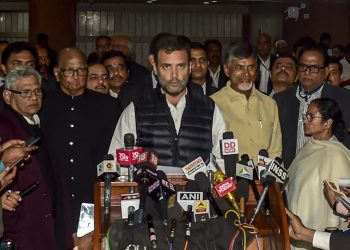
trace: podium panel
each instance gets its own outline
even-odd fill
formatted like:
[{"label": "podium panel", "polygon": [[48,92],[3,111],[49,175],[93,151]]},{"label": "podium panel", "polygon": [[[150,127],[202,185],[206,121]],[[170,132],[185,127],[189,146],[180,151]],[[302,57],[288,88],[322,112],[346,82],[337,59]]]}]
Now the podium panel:
[{"label": "podium panel", "polygon": [[[279,184],[275,183],[270,187],[269,196],[268,194],[270,207],[268,216],[260,212],[256,218],[254,225],[259,231],[258,236],[260,245],[260,249],[265,249],[272,250],[283,249],[290,250],[290,242],[288,228],[288,224]],[[105,237],[106,231],[115,220],[121,219],[121,209],[120,200],[121,194],[129,193],[129,187],[131,186],[136,187],[135,193],[137,190],[137,183],[122,182],[112,182],[111,189],[111,213],[109,218],[104,218],[103,214],[104,192],[104,182],[96,182],[94,188],[94,193],[95,213],[94,250],[98,250],[101,249],[101,243],[103,238]],[[246,211],[245,215],[248,222],[253,214],[257,203],[254,197],[253,191],[250,186],[249,191],[249,198],[246,204]],[[182,177],[169,177],[169,182],[182,186],[186,185],[186,180]],[[251,241],[247,243],[247,249],[251,250],[258,249],[255,239]],[[256,182],[260,194],[262,193],[263,187],[260,182]]]}]

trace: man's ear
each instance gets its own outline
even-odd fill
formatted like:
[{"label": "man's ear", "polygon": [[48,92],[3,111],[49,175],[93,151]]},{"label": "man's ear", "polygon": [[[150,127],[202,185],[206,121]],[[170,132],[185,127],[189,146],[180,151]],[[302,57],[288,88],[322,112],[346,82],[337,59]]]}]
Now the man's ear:
[{"label": "man's ear", "polygon": [[328,65],[325,69],[325,81],[328,77],[330,72]]},{"label": "man's ear", "polygon": [[225,75],[229,78],[230,77],[229,72],[228,66],[229,65],[225,64],[222,66],[224,67],[224,71]]},{"label": "man's ear", "polygon": [[57,82],[59,82],[59,71],[58,66],[55,66],[53,70],[54,74],[55,77]]},{"label": "man's ear", "polygon": [[10,105],[10,101],[11,93],[10,91],[5,89],[3,92],[3,97],[6,104]]},{"label": "man's ear", "polygon": [[1,63],[1,67],[2,71],[4,74],[5,76],[7,74],[6,65],[2,64]]}]

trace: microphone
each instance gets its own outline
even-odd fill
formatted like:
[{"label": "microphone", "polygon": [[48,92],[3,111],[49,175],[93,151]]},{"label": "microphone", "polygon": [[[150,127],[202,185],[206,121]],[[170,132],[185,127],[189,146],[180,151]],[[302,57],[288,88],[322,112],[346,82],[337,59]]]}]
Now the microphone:
[{"label": "microphone", "polygon": [[210,185],[209,181],[207,177],[204,172],[200,172],[195,175],[195,180],[199,187],[201,191],[205,193],[210,203],[214,209],[217,216],[223,216],[222,212],[219,207],[210,191]]},{"label": "microphone", "polygon": [[116,172],[116,166],[113,155],[109,154],[108,154],[104,156],[103,161],[99,164],[97,166],[97,173],[98,177],[102,177],[105,183],[104,194],[104,215],[106,216],[110,214],[111,191],[111,182],[112,180],[115,176]]},{"label": "microphone", "polygon": [[[124,147],[126,150],[130,150],[134,149],[135,143],[135,139],[133,134],[132,133],[128,133],[124,135]],[[132,164],[131,163],[128,167],[128,181],[130,182],[134,182],[134,165]],[[130,193],[134,193],[134,188],[135,187],[131,186],[129,188]]]},{"label": "microphone", "polygon": [[128,219],[128,224],[129,226],[133,226],[134,222],[134,216],[135,210],[139,208],[140,198],[138,193],[133,193],[131,194],[122,194],[121,197],[121,211],[122,219]]},{"label": "microphone", "polygon": [[240,213],[241,221],[244,222],[246,221],[245,216],[245,203],[248,199],[249,195],[249,182],[244,179],[239,179],[237,185],[237,189],[236,193],[238,198],[240,201]]},{"label": "microphone", "polygon": [[269,155],[266,149],[262,149],[259,151],[258,158],[258,177],[260,181],[262,177],[262,173],[264,173],[265,172],[268,165],[269,164],[274,160],[272,159],[271,158],[270,160]]},{"label": "microphone", "polygon": [[156,249],[157,247],[157,239],[155,229],[153,224],[153,220],[151,215],[149,213],[147,216],[147,221],[149,233],[149,237],[151,244],[152,248]]},{"label": "microphone", "polygon": [[225,176],[221,170],[219,170],[214,173],[214,179],[217,184],[214,187],[219,197],[224,198],[236,211],[240,211],[236,201],[234,191],[236,188],[235,183],[234,185],[232,177],[227,177],[226,174]]},{"label": "microphone", "polygon": [[197,158],[186,165],[182,168],[183,171],[185,175],[188,180],[194,180],[195,175],[200,172],[206,173],[207,166],[206,165],[202,158],[203,157],[199,157]]},{"label": "microphone", "polygon": [[140,201],[139,209],[135,212],[134,219],[136,224],[143,224],[145,220],[146,214],[146,209],[145,211],[146,203],[146,198],[148,191],[148,186],[154,183],[157,177],[156,173],[156,169],[158,162],[158,158],[154,151],[146,150],[140,154],[139,159],[137,166],[138,169],[136,173],[137,175],[137,181],[139,185]]},{"label": "microphone", "polygon": [[188,240],[190,239],[191,235],[191,229],[192,215],[193,211],[192,213],[192,205],[188,205],[187,212],[185,228],[185,239]]},{"label": "microphone", "polygon": [[[116,160],[118,164],[117,169],[117,173],[121,176],[128,176],[128,181],[133,182],[134,180],[134,173],[135,165],[137,164],[139,156],[142,152],[142,148],[135,148],[135,142],[134,135],[130,133],[128,133],[124,135],[124,148],[117,149],[116,152]],[[130,193],[134,188],[135,187],[130,187]]]},{"label": "microphone", "polygon": [[265,198],[268,193],[268,190],[271,184],[277,180],[281,180],[282,185],[284,180],[285,181],[288,171],[281,167],[282,165],[282,159],[276,156],[275,160],[270,163],[266,171],[263,175],[265,177],[264,181],[265,185],[263,192],[259,201],[256,208],[255,208],[253,216],[251,219],[249,224],[253,223],[260,209]]},{"label": "microphone", "polygon": [[221,142],[221,148],[220,146],[222,158],[224,159],[225,171],[226,175],[232,177],[234,177],[236,173],[236,163],[238,160],[239,149],[238,144],[238,140],[234,139],[233,132],[228,131],[223,134],[223,139]]},{"label": "microphone", "polygon": [[260,197],[256,184],[254,180],[254,170],[255,168],[252,161],[247,154],[243,154],[240,161],[236,163],[237,169],[236,177],[240,177],[241,178],[237,178],[237,185],[241,182],[246,182],[242,184],[243,186],[251,184],[255,199],[256,199],[257,202],[260,198]]}]

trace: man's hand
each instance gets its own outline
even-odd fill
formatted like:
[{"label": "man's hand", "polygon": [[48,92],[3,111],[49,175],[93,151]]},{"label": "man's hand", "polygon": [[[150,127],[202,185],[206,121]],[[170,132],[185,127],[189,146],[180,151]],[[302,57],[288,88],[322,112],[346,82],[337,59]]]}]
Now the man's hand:
[{"label": "man's hand", "polygon": [[340,190],[348,197],[350,197],[350,188],[348,187],[340,187]]},{"label": "man's hand", "polygon": [[0,192],[10,184],[12,183],[14,178],[15,178],[17,171],[17,167],[14,167],[11,171],[7,166],[0,174]]},{"label": "man's hand", "polygon": [[299,217],[286,208],[286,213],[289,219],[290,219],[289,234],[292,239],[299,240],[311,243],[313,242],[313,239],[315,231],[311,229],[305,227],[302,223]]},{"label": "man's hand", "polygon": [[20,192],[18,191],[14,192],[10,190],[7,190],[2,196],[2,208],[9,211],[15,211],[16,208],[19,204],[22,199],[19,194]]},{"label": "man's hand", "polygon": [[29,157],[29,153],[33,151],[38,149],[38,147],[36,146],[25,147],[23,146],[10,146],[8,147],[2,151],[2,155],[1,160],[3,162],[6,167],[10,166],[18,160],[19,158],[24,157],[24,160],[28,160],[30,156]]},{"label": "man's hand", "polygon": [[1,151],[2,151],[12,146],[23,146],[25,145],[25,141],[17,139],[13,139],[15,140],[11,140],[4,142],[1,146]]}]

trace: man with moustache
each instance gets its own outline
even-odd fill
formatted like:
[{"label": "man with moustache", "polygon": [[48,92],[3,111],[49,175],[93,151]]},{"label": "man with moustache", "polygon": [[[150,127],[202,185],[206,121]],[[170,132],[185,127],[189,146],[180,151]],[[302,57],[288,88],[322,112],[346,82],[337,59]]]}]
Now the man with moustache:
[{"label": "man with moustache", "polygon": [[325,80],[328,73],[328,63],[325,51],[317,47],[310,47],[303,50],[299,53],[298,70],[298,84],[286,91],[273,95],[277,103],[281,125],[283,148],[282,157],[286,166],[290,165],[298,151],[310,138],[304,134],[303,121],[303,116],[306,112],[309,104],[312,100],[322,97],[327,97],[336,101],[341,109],[345,126],[345,131],[340,134],[334,134],[338,138],[344,137],[343,143],[350,149],[350,134],[347,132],[350,127],[350,114],[347,109],[350,105],[350,91],[341,88],[333,86]]},{"label": "man with moustache", "polygon": [[209,63],[209,71],[210,75],[213,80],[213,86],[217,88],[218,89],[220,89],[225,86],[228,79],[221,64],[222,56],[222,45],[220,41],[216,39],[211,39],[206,41],[205,42],[205,47],[207,52]]},{"label": "man with moustache", "polygon": [[135,134],[137,146],[148,148],[155,150],[159,158],[159,165],[168,166],[172,169],[180,168],[200,156],[202,157],[205,162],[209,161],[211,152],[220,159],[220,151],[219,142],[225,129],[225,125],[220,111],[217,107],[214,102],[202,94],[192,90],[192,87],[187,84],[190,76],[190,45],[184,37],[169,34],[158,38],[154,47],[154,57],[152,61],[153,71],[158,77],[159,86],[152,91],[150,95],[141,98],[130,103],[123,112],[118,122],[110,145],[109,152],[114,152],[118,148],[123,147],[123,136],[127,133]]},{"label": "man with moustache", "polygon": [[192,42],[191,45],[191,62],[192,66],[191,71],[191,81],[196,84],[197,84],[202,87],[202,88],[204,95],[209,96],[217,91],[217,88],[213,87],[212,84],[212,79],[209,74],[208,67],[209,69],[209,62],[207,57],[207,53],[205,49],[204,45],[198,42]]},{"label": "man with moustache", "polygon": [[88,72],[86,88],[100,93],[109,95],[110,88],[109,83],[109,76],[106,68],[103,64],[97,63],[96,64],[92,64],[88,65]]},{"label": "man with moustache", "polygon": [[101,63],[106,67],[109,75],[109,85],[110,87],[109,94],[113,97],[117,98],[121,89],[122,86],[127,83],[127,82],[129,78],[129,68],[128,61],[125,55],[121,52],[112,50],[112,51],[108,52],[103,55],[101,59]]},{"label": "man with moustache", "polygon": [[62,171],[68,189],[73,217],[73,228],[77,228],[81,203],[86,202],[93,203],[93,185],[96,178],[96,166],[103,158],[108,149],[109,142],[121,111],[121,108],[117,100],[109,96],[100,94],[85,88],[88,71],[85,54],[77,48],[64,48],[58,55],[58,64],[54,70],[55,76],[60,85],[60,89],[56,92],[48,94],[45,98],[41,115],[42,127],[44,134],[48,141],[49,151],[56,167]]},{"label": "man with moustache", "polygon": [[255,49],[251,44],[243,41],[230,43],[225,55],[225,59],[224,69],[226,74],[230,79],[225,87],[211,96],[211,97],[219,107],[223,114],[225,122],[228,124],[228,131],[233,131],[234,136],[239,140],[239,155],[246,154],[252,159],[257,159],[258,152],[262,149],[266,149],[270,157],[274,158],[281,155],[282,147],[281,134],[277,106],[273,99],[267,96],[256,89],[254,83],[257,76],[257,61]]},{"label": "man with moustache", "polygon": [[272,66],[271,71],[271,76],[270,76],[272,83],[272,91],[271,91],[269,96],[271,97],[275,94],[283,91],[293,86],[293,85],[296,81],[297,69],[297,64],[296,59],[292,56],[287,54],[283,54],[278,57],[277,57]]},{"label": "man with moustache", "polygon": [[95,52],[90,53],[88,57],[87,62],[89,64],[93,64],[98,63],[101,58],[103,54],[111,50],[111,38],[107,36],[98,36],[95,41]]}]

